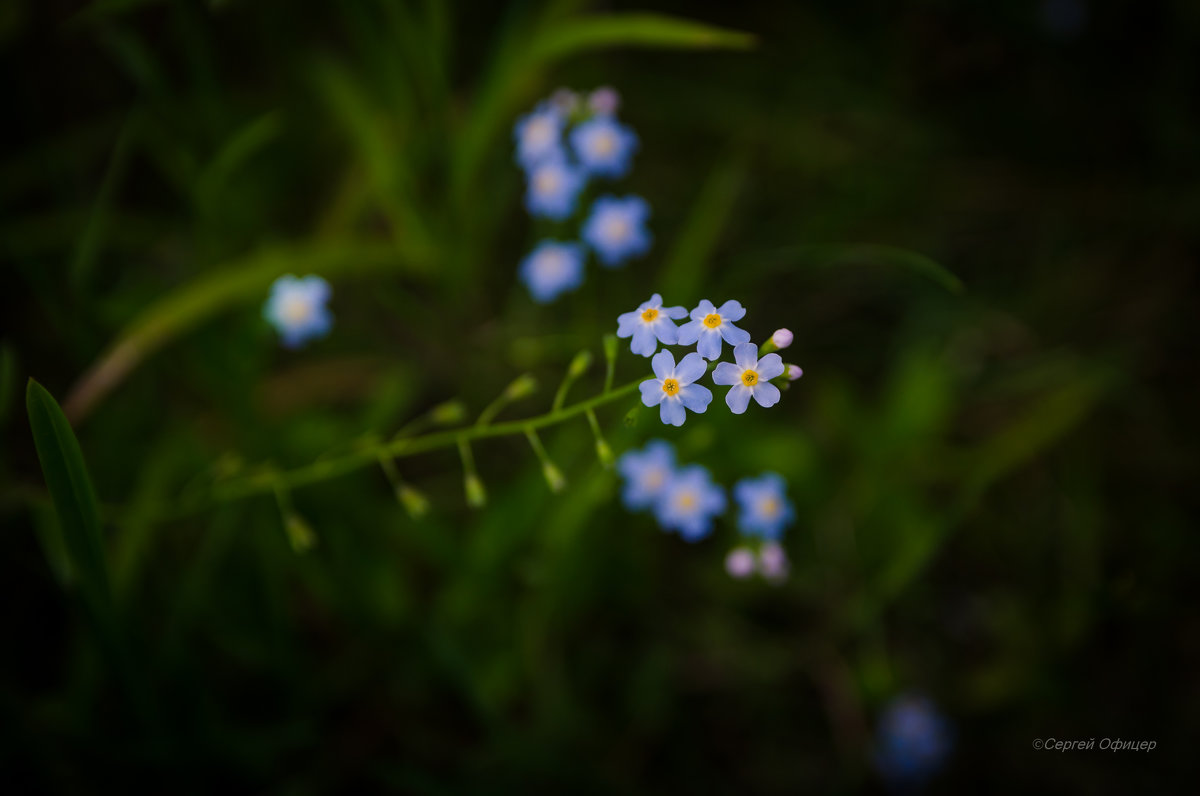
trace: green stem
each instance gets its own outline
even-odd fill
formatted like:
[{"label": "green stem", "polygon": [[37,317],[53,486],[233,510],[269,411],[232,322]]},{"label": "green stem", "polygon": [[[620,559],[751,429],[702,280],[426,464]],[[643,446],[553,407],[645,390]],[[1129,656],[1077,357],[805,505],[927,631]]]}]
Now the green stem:
[{"label": "green stem", "polygon": [[402,458],[487,438],[525,434],[527,430],[555,425],[627,396],[637,390],[638,386],[646,377],[580,402],[531,418],[489,425],[437,432],[392,441],[378,448],[353,452],[341,457],[317,462],[288,471],[271,473],[270,478],[254,477],[226,482],[213,489],[212,500],[218,502],[230,501],[282,488],[290,489],[334,478],[378,462],[381,451],[394,458]]}]

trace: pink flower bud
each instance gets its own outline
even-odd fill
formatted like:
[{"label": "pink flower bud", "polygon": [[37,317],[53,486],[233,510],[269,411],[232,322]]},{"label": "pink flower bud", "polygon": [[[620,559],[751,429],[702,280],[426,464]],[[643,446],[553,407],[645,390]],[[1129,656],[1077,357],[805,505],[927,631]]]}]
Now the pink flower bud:
[{"label": "pink flower bud", "polygon": [[598,88],[591,93],[588,100],[589,107],[594,113],[602,115],[612,115],[616,113],[620,104],[620,97],[618,93],[615,89],[606,86]]},{"label": "pink flower bud", "polygon": [[792,344],[794,338],[792,332],[784,327],[774,332],[771,339],[774,345],[777,350],[785,349]]},{"label": "pink flower bud", "polygon": [[803,374],[802,369],[798,366],[789,363],[787,366],[786,374],[789,381],[794,381],[799,379]]},{"label": "pink flower bud", "polygon": [[729,575],[737,579],[743,579],[754,573],[756,566],[755,554],[746,547],[739,547],[730,551],[725,560],[725,567]]},{"label": "pink flower bud", "polygon": [[759,569],[764,578],[773,583],[779,583],[787,579],[789,568],[789,563],[784,549],[778,543],[770,542],[762,546],[759,555]]}]

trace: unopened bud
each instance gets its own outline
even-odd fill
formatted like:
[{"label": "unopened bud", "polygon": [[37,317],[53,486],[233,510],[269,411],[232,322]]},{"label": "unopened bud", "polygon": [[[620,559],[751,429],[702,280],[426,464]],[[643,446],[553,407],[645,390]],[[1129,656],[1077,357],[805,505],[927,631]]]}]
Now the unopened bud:
[{"label": "unopened bud", "polygon": [[574,379],[579,377],[585,373],[592,363],[593,357],[591,351],[585,349],[581,351],[571,360],[568,371],[570,377]]},{"label": "unopened bud", "polygon": [[509,400],[517,400],[525,397],[531,394],[536,390],[537,384],[536,380],[531,374],[524,374],[509,384],[505,391],[505,397]]},{"label": "unopened bud", "polygon": [[408,484],[402,484],[396,488],[396,495],[398,500],[412,519],[416,520],[421,518],[428,512],[430,505],[428,499],[420,492]]},{"label": "unopened bud", "polygon": [[589,108],[595,113],[602,115],[612,115],[616,113],[620,104],[620,95],[616,90],[607,86],[595,89],[589,96],[588,101]]},{"label": "unopened bud", "polygon": [[579,95],[575,92],[566,88],[558,88],[551,96],[549,100],[550,104],[561,113],[568,116],[574,113],[581,103]]},{"label": "unopened bud", "polygon": [[759,553],[759,570],[765,579],[774,584],[782,583],[787,578],[789,571],[789,563],[785,551],[778,543],[769,542],[764,544]]},{"label": "unopened bud", "polygon": [[305,520],[294,512],[289,512],[285,518],[285,530],[294,553],[304,553],[316,545],[315,533]]},{"label": "unopened bud", "polygon": [[803,375],[803,371],[799,366],[792,364],[787,364],[785,372],[788,380],[793,381],[798,380]]},{"label": "unopened bud", "polygon": [[611,469],[614,463],[614,455],[610,447],[604,439],[596,439],[596,454],[602,466],[607,469]]},{"label": "unopened bud", "polygon": [[618,351],[618,338],[612,334],[606,334],[603,338],[603,347],[606,359],[610,361],[616,358]]},{"label": "unopened bud", "polygon": [[546,462],[543,466],[543,474],[552,492],[561,492],[566,486],[566,479],[558,468],[552,462]]},{"label": "unopened bud", "polygon": [[439,425],[452,425],[460,423],[466,418],[466,410],[465,406],[461,401],[453,400],[435,406],[431,411],[430,416],[433,422]]},{"label": "unopened bud", "polygon": [[773,332],[771,339],[778,351],[786,348],[792,344],[794,337],[792,332],[784,327]]},{"label": "unopened bud", "polygon": [[481,508],[485,505],[487,500],[485,487],[478,476],[472,473],[466,476],[464,482],[464,486],[466,498],[468,505],[473,508]]},{"label": "unopened bud", "polygon": [[739,547],[730,551],[725,560],[725,568],[729,575],[737,579],[743,579],[753,574],[756,568],[755,554],[749,548]]}]

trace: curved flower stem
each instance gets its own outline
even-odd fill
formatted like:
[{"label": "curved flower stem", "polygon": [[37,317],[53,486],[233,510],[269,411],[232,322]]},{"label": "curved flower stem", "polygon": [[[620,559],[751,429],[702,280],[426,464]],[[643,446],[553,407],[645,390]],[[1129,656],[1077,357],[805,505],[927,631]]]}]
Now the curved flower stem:
[{"label": "curved flower stem", "polygon": [[536,417],[488,425],[478,425],[394,440],[381,446],[350,453],[340,457],[315,462],[292,470],[231,480],[213,488],[211,499],[217,502],[230,501],[283,488],[290,489],[330,479],[379,462],[380,453],[396,458],[411,456],[444,448],[456,447],[480,439],[526,434],[532,430],[558,424],[634,393],[646,376],[590,398]]}]

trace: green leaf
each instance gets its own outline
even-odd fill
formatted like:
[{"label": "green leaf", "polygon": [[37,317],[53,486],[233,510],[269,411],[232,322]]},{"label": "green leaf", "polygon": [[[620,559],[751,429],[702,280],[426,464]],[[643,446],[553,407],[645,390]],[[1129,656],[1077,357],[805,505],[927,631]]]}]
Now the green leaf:
[{"label": "green leaf", "polygon": [[27,409],[38,456],[59,521],[62,537],[74,576],[86,605],[94,617],[105,625],[112,627],[113,614],[110,581],[101,538],[99,514],[94,493],[81,450],[69,423],[54,398],[38,382],[29,379],[26,396]]},{"label": "green leaf", "polygon": [[547,27],[531,46],[529,56],[533,59],[550,60],[591,50],[620,46],[686,49],[747,49],[755,45],[755,37],[748,33],[730,30],[688,20],[653,14],[639,13],[618,14],[590,16],[568,20]]},{"label": "green leaf", "polygon": [[302,274],[317,273],[332,281],[343,275],[404,267],[417,268],[426,261],[422,255],[398,251],[394,245],[322,243],[303,246],[265,248],[204,275],[164,296],[149,306],[124,329],[83,376],[64,402],[67,415],[76,421],[82,418],[110,391],[147,357],[178,336],[233,304],[265,300],[268,287],[278,277],[288,273]]}]

